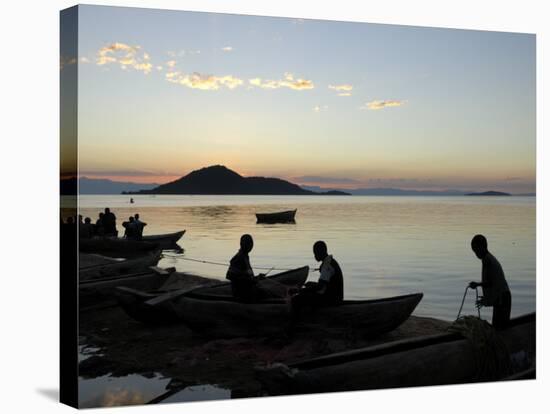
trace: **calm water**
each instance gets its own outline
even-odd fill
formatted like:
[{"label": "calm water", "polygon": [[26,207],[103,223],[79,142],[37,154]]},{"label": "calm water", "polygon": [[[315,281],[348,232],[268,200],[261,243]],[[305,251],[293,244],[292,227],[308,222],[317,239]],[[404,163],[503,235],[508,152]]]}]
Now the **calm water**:
[{"label": "calm water", "polygon": [[[178,270],[224,279],[226,267],[181,260],[182,257],[226,263],[237,250],[241,233],[251,233],[256,241],[251,257],[252,266],[290,268],[306,265],[318,267],[312,256],[312,243],[323,238],[343,268],[345,279],[345,296],[350,299],[384,297],[424,291],[424,297],[414,314],[452,320],[456,317],[466,284],[471,280],[479,280],[481,263],[471,252],[470,241],[473,234],[482,233],[488,237],[491,250],[502,263],[513,295],[512,315],[535,311],[535,201],[534,197],[325,197],[317,196],[283,197],[261,196],[134,196],[135,203],[130,205],[128,196],[80,196],[80,213],[95,220],[99,211],[108,206],[117,214],[119,230],[122,221],[137,212],[147,224],[145,234],[167,233],[183,229],[188,231],[179,243],[186,251],[179,257],[170,252],[160,263],[161,267],[175,266]],[[85,407],[142,404],[165,393],[169,380],[158,375],[148,379],[138,374],[124,377],[102,377],[78,380],[81,404]],[[231,398],[231,391],[212,384],[189,386],[163,402],[188,401]],[[254,213],[279,211],[298,208],[296,224],[257,225]],[[464,306],[467,313],[474,313],[474,298],[471,292]],[[98,349],[81,347],[81,360]],[[311,272],[309,278],[316,281],[319,273]],[[482,316],[490,319],[490,311],[484,311]]]},{"label": "calm water", "polygon": [[[489,241],[489,248],[502,264],[513,295],[512,315],[535,311],[536,198],[532,197],[410,197],[234,196],[133,196],[135,203],[129,204],[129,196],[112,196],[80,196],[80,213],[95,220],[99,211],[108,206],[116,213],[118,225],[137,211],[147,224],[145,234],[167,233],[183,229],[188,230],[179,243],[186,250],[181,257],[165,257],[159,266],[175,266],[178,270],[224,279],[225,267],[182,260],[188,258],[227,263],[238,248],[240,234],[247,233],[254,235],[255,247],[251,254],[252,265],[258,267],[292,268],[304,265],[319,267],[312,256],[312,245],[317,239],[325,240],[344,271],[345,283],[345,297],[349,299],[377,298],[423,291],[424,297],[414,314],[451,320],[455,319],[467,281],[480,279],[481,263],[470,250],[470,238],[477,233],[485,234]],[[256,225],[255,213],[279,211],[298,208],[295,224]],[[471,292],[464,307],[467,312],[473,313],[474,296]],[[318,272],[311,272],[309,280],[317,280]],[[483,316],[490,317],[490,311]]]}]

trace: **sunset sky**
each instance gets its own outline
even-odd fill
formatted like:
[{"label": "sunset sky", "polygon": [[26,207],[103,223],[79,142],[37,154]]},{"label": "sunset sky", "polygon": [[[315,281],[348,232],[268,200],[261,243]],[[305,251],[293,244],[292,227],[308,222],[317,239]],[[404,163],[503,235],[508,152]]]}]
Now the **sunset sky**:
[{"label": "sunset sky", "polygon": [[[125,181],[165,183],[203,166],[222,164],[244,175],[277,176],[297,183],[345,188],[362,187],[391,187],[425,189],[460,189],[535,192],[535,35],[292,19],[91,6],[80,6],[78,68],[79,90],[78,100],[79,175]],[[62,56],[62,71],[76,70],[76,60]]]}]

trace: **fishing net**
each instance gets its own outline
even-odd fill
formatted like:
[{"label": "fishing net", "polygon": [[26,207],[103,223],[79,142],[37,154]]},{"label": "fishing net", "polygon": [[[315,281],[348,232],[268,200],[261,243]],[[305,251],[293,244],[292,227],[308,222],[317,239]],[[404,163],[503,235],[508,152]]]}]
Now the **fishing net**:
[{"label": "fishing net", "polygon": [[463,316],[456,320],[448,329],[450,332],[457,333],[463,336],[468,340],[472,347],[476,361],[477,371],[475,380],[482,381],[493,381],[504,377],[510,375],[512,371],[510,355],[506,345],[493,327],[489,323],[474,316]]}]

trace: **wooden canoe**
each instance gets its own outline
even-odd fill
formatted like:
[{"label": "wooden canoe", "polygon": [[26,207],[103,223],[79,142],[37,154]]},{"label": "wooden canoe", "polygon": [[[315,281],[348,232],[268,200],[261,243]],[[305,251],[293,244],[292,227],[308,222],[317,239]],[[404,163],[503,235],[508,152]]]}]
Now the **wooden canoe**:
[{"label": "wooden canoe", "polygon": [[114,237],[94,237],[89,239],[79,239],[79,251],[85,253],[92,253],[115,257],[134,257],[141,254],[158,249],[160,247],[159,243],[147,242]]},{"label": "wooden canoe", "polygon": [[135,273],[82,281],[79,284],[79,307],[81,311],[103,307],[116,305],[117,301],[115,296],[117,287],[126,286],[133,289],[152,290],[160,289],[171,275],[174,269],[161,269],[154,266],[149,267],[151,268],[145,269],[141,272]]},{"label": "wooden canoe", "polygon": [[[490,380],[486,377],[480,377],[480,361],[484,362],[495,357],[500,365],[504,364],[519,373],[529,369],[535,359],[536,337],[536,315],[532,313],[511,320],[510,324],[505,330],[497,331],[496,335],[508,351],[504,354],[488,353],[481,359],[468,339],[457,333],[433,335],[398,341],[356,350],[334,354],[284,365],[279,363],[257,369],[257,377],[268,394],[276,395],[346,391],[421,386],[465,383]],[[488,348],[490,353],[495,348]]]},{"label": "wooden canoe", "polygon": [[176,232],[167,234],[153,235],[146,235],[142,236],[142,240],[141,241],[154,243],[158,243],[161,248],[166,250],[171,249],[176,249],[181,248],[177,245],[177,241],[185,234],[186,230]]},{"label": "wooden canoe", "polygon": [[[197,332],[212,337],[242,337],[281,334],[289,326],[291,307],[288,301],[270,301],[254,304],[247,304],[231,300],[209,297],[191,292],[189,294],[177,297],[168,302],[163,303],[163,307],[169,307],[184,323]],[[308,330],[332,333],[352,332],[358,336],[373,337],[392,330],[404,322],[411,314],[422,298],[422,293],[375,300],[357,301],[345,301],[340,305],[304,310],[300,313],[296,329],[301,331]]]},{"label": "wooden canoe", "polygon": [[[204,301],[219,303],[227,302],[234,305],[238,303],[232,295],[230,282],[218,282],[212,283],[212,279],[205,279],[201,287],[189,285],[177,290],[166,292],[143,292],[122,287],[118,289],[118,297],[119,303],[129,316],[139,321],[150,324],[157,324],[177,322],[185,322],[178,311],[177,302],[179,297],[191,295]],[[299,268],[287,271],[267,277],[266,284],[273,280],[290,288],[299,288],[306,282],[309,272],[309,266]],[[280,301],[276,302],[280,307]]]},{"label": "wooden canoe", "polygon": [[156,266],[162,255],[161,248],[150,252],[147,252],[141,256],[133,259],[115,260],[107,258],[101,258],[96,255],[92,256],[100,262],[97,264],[89,264],[91,261],[89,255],[82,253],[79,254],[80,262],[85,264],[79,266],[79,279],[81,282],[89,280],[94,280],[111,277],[141,272],[152,266]]},{"label": "wooden canoe", "polygon": [[295,216],[298,209],[286,211],[281,212],[269,213],[257,213],[256,215],[257,219],[257,223],[291,223],[295,221]]}]

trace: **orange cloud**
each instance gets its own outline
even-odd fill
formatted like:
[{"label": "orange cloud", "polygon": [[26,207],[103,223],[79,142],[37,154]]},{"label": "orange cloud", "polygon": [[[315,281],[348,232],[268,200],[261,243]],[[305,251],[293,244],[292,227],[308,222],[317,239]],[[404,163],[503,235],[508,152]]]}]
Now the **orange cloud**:
[{"label": "orange cloud", "polygon": [[287,72],[284,74],[284,78],[280,80],[265,80],[258,78],[249,79],[249,83],[251,86],[258,87],[264,89],[276,89],[280,88],[285,87],[295,90],[306,90],[314,88],[314,84],[311,80],[301,79],[302,78],[295,79],[293,74]]},{"label": "orange cloud", "polygon": [[359,109],[378,110],[390,107],[397,107],[401,106],[405,104],[405,101],[397,100],[376,100],[367,103]]}]

